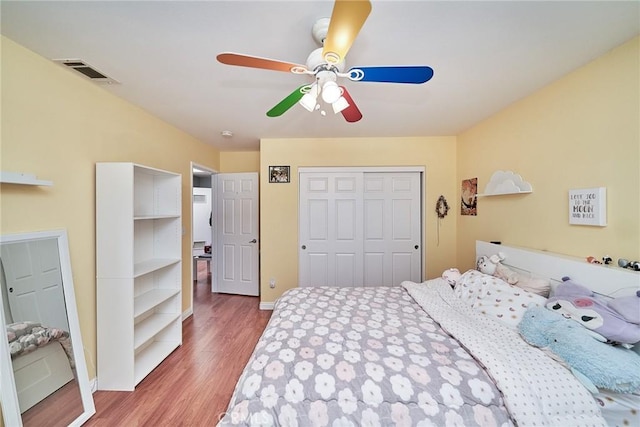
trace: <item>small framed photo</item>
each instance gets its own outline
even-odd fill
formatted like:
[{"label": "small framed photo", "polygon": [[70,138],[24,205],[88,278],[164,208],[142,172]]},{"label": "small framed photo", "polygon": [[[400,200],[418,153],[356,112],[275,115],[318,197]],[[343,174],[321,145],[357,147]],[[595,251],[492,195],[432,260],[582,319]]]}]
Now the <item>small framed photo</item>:
[{"label": "small framed photo", "polygon": [[269,166],[269,183],[290,183],[290,166]]}]

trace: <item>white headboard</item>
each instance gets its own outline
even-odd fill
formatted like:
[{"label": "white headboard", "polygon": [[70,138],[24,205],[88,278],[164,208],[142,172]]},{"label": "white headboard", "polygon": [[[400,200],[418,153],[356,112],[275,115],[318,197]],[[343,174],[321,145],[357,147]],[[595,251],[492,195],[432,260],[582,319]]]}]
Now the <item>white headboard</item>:
[{"label": "white headboard", "polygon": [[552,285],[562,282],[562,277],[568,276],[577,283],[581,284],[600,294],[617,297],[635,294],[640,288],[640,272],[625,269],[615,266],[589,263],[584,259],[543,251],[518,247],[513,247],[481,241],[476,241],[476,259],[482,256],[490,256],[502,252],[505,256],[503,264],[512,267],[517,270],[530,272],[534,276],[552,280]]}]

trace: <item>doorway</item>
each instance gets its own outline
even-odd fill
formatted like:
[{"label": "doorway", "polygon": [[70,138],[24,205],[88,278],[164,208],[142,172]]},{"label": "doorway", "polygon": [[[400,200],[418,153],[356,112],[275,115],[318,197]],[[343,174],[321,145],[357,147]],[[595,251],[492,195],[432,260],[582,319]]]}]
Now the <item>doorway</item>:
[{"label": "doorway", "polygon": [[[210,273],[211,292],[245,295],[259,295],[259,238],[258,227],[259,223],[258,204],[258,176],[257,172],[243,173],[220,173],[191,161],[192,171],[191,185],[193,194],[201,193],[210,194],[211,206],[211,239],[211,257],[207,260]],[[198,263],[207,261],[200,256],[204,249],[201,238],[196,232],[196,222],[204,222],[208,226],[208,217],[197,214],[201,208],[192,197],[192,209],[191,222],[192,228],[191,243],[194,261],[191,270],[191,284],[197,277]],[[193,286],[191,286],[190,299],[191,313],[193,309]]]},{"label": "doorway", "polygon": [[[212,247],[215,241],[215,231],[213,226],[209,224],[209,219],[211,215],[215,216],[215,177],[217,172],[204,166],[191,162],[192,175],[191,178],[191,194],[192,200],[191,223],[192,228],[191,239],[192,254],[191,271],[191,282],[192,285],[197,278],[197,269],[199,264],[206,263],[209,272],[213,272]],[[192,311],[193,309],[193,286],[191,286],[190,297],[190,305]],[[211,274],[212,287],[215,276]]]}]

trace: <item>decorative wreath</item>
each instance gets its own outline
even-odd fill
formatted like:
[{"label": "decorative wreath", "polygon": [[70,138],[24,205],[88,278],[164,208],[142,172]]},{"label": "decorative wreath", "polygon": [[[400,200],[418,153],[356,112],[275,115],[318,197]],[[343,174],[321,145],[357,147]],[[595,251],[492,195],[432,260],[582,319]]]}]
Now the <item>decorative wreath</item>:
[{"label": "decorative wreath", "polygon": [[438,218],[444,218],[447,214],[449,210],[449,206],[444,196],[442,194],[438,199],[437,203],[436,204],[436,209],[435,209],[438,216]]}]

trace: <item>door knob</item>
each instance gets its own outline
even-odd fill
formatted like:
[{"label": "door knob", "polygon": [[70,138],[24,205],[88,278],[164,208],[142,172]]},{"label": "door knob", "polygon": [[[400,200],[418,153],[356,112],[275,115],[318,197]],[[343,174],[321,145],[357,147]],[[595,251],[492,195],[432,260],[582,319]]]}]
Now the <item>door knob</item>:
[{"label": "door knob", "polygon": [[419,245],[415,245],[414,247],[415,249],[419,249]]},{"label": "door knob", "polygon": [[302,245],[301,247],[304,251],[306,249],[306,245]]},{"label": "door knob", "polygon": [[10,293],[12,293],[14,289],[12,288],[14,287],[10,287],[9,290]]},{"label": "door knob", "polygon": [[249,242],[250,243],[257,243],[257,241],[258,240],[254,239]]}]

